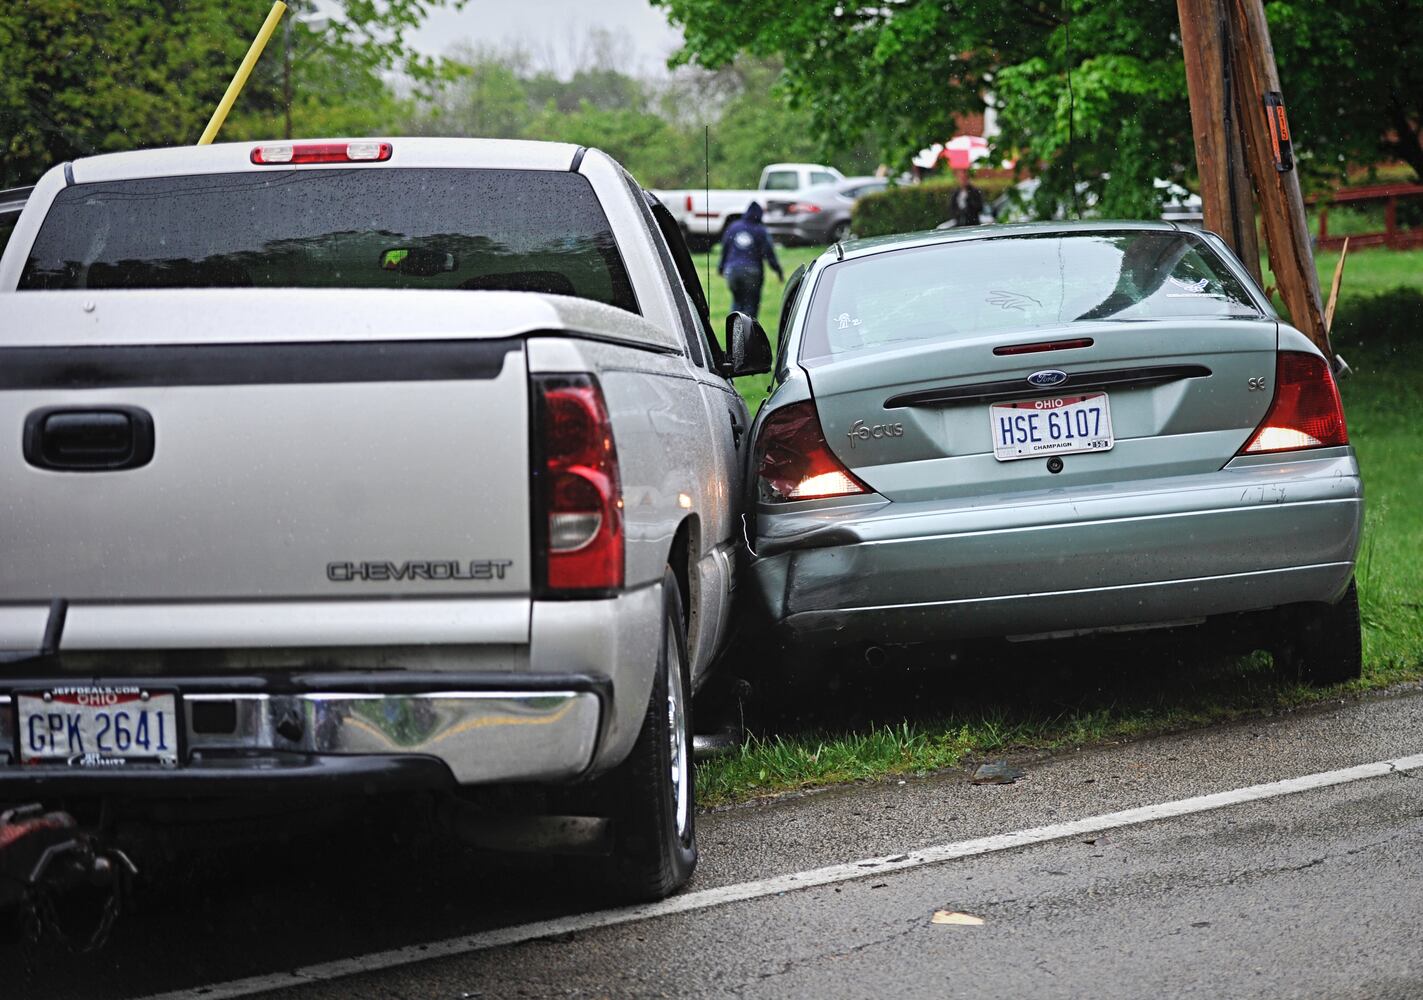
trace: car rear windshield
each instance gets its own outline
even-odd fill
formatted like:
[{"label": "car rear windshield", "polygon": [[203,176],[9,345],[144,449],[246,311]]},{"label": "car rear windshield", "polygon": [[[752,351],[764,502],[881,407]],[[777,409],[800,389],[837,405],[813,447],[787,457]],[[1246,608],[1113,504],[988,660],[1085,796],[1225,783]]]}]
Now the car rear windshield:
[{"label": "car rear windshield", "polygon": [[605,214],[586,178],[567,172],[483,169],[352,169],[287,170],[152,178],[75,185],[60,192],[47,215],[21,277],[20,289],[133,289],[191,287],[411,288],[533,291],[574,296],[637,312],[637,302]]},{"label": "car rear windshield", "polygon": [[818,282],[799,356],[808,361],[913,342],[980,335],[1000,331],[1058,326],[1078,322],[1261,317],[1262,311],[1225,263],[1199,235],[1175,231],[1127,230],[1033,236],[997,237],[888,251],[829,265]]}]

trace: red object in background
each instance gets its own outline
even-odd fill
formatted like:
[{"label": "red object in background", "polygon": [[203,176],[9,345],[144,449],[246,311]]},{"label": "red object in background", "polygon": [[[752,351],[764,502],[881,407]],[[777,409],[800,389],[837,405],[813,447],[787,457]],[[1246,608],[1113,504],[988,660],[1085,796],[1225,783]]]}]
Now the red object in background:
[{"label": "red object in background", "polygon": [[945,144],[943,155],[951,169],[968,169],[975,161],[988,156],[988,143],[983,137],[974,135],[958,135]]},{"label": "red object in background", "polygon": [[[1423,197],[1423,185],[1404,183],[1359,186],[1307,197],[1306,204],[1319,207],[1318,249],[1327,250],[1339,249],[1347,237],[1353,250],[1371,246],[1384,246],[1394,250],[1423,246],[1423,227],[1399,228],[1397,221],[1397,206],[1400,199]],[[1367,205],[1373,203],[1383,203],[1385,212],[1385,230],[1346,236],[1331,236],[1328,232],[1328,211],[1332,205]]]}]

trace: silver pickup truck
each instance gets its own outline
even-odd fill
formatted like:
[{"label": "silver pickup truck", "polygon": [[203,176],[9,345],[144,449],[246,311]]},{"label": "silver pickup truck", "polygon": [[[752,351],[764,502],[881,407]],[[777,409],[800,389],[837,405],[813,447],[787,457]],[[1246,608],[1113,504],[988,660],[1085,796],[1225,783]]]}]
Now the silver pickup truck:
[{"label": "silver pickup truck", "polygon": [[153,799],[236,797],[253,800],[427,788],[457,797],[480,785],[539,785],[555,810],[604,822],[610,880],[624,898],[661,897],[683,884],[696,864],[689,702],[729,634],[747,409],[728,379],[769,370],[765,333],[743,316],[730,323],[731,362],[710,335],[706,299],[672,218],[608,155],[571,145],[477,140],[399,139],[214,145],[99,156],[54,167],[33,190],[0,262],[0,566],[0,802],[75,796],[138,813]]}]

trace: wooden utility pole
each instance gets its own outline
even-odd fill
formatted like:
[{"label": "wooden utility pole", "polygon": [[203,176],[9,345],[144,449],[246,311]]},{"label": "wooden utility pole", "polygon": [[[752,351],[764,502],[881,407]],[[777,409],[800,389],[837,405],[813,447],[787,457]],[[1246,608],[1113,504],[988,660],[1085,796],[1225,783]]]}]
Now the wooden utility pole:
[{"label": "wooden utility pole", "polygon": [[1261,284],[1262,280],[1251,183],[1243,151],[1240,122],[1241,112],[1233,76],[1233,60],[1229,45],[1230,34],[1224,0],[1177,0],[1198,168],[1205,228],[1221,236]]},{"label": "wooden utility pole", "polygon": [[[1242,117],[1247,158],[1261,212],[1272,271],[1293,325],[1309,336],[1331,361],[1335,356],[1329,341],[1300,184],[1289,147],[1290,138],[1285,119],[1278,71],[1261,0],[1225,0],[1230,14],[1232,40],[1242,107],[1249,109]],[[1282,169],[1277,146],[1282,134],[1289,169]],[[1267,96],[1280,99],[1278,108],[1267,105]]]},{"label": "wooden utility pole", "polygon": [[1206,225],[1226,238],[1252,269],[1259,258],[1244,230],[1254,231],[1254,211],[1240,191],[1239,149],[1246,165],[1264,229],[1273,276],[1293,323],[1332,358],[1300,186],[1293,162],[1277,67],[1261,0],[1178,0]]}]

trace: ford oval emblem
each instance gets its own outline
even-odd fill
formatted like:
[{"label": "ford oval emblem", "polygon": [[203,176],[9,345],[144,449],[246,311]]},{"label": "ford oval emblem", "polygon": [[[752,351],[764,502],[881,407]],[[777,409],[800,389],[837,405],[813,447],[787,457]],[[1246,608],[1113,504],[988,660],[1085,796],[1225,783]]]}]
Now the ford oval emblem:
[{"label": "ford oval emblem", "polygon": [[1027,378],[1027,382],[1034,387],[1047,388],[1054,387],[1062,384],[1068,380],[1068,374],[1059,370],[1045,370],[1032,373]]}]

